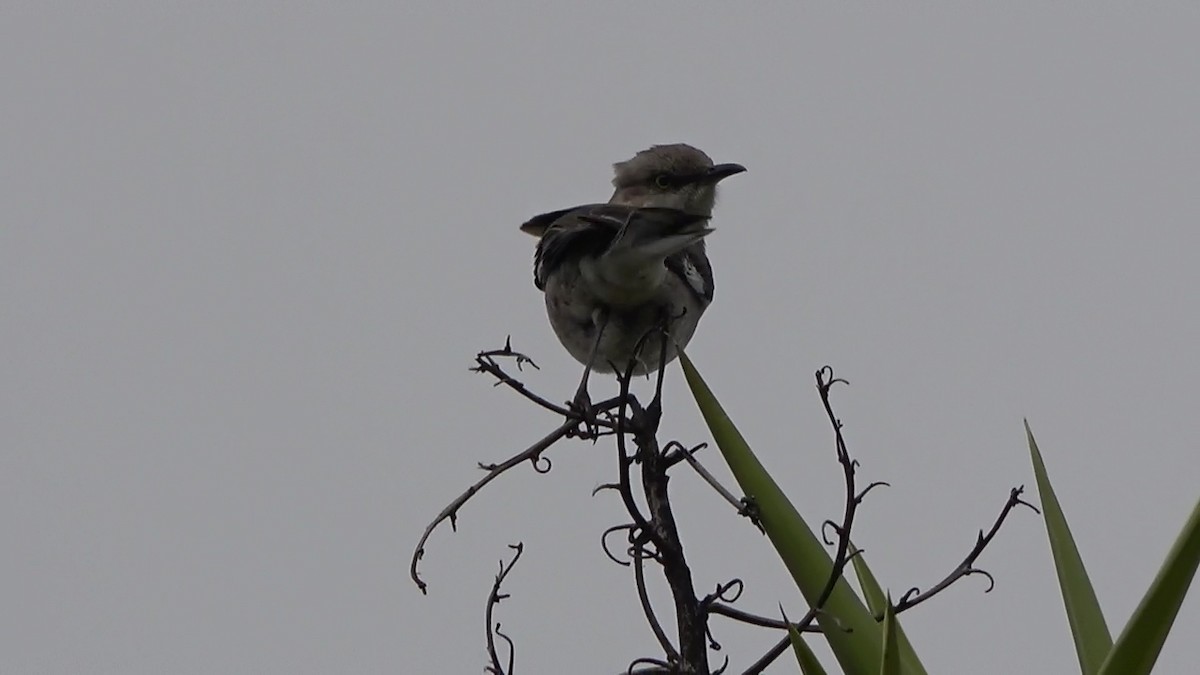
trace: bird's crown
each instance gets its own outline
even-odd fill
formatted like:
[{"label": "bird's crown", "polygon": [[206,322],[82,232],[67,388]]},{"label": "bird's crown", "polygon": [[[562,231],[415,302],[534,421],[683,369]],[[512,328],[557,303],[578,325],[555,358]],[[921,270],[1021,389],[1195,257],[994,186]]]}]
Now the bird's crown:
[{"label": "bird's crown", "polygon": [[661,176],[693,176],[700,175],[713,167],[713,161],[706,153],[690,145],[680,144],[656,145],[639,152],[631,159],[613,164],[615,174],[612,184],[617,188],[652,184]]}]

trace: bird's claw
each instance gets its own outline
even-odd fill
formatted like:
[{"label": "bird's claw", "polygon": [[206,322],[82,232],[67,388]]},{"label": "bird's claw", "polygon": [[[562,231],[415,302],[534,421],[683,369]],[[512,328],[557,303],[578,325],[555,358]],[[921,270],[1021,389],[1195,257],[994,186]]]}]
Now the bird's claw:
[{"label": "bird's claw", "polygon": [[586,386],[582,386],[576,393],[575,397],[568,404],[571,415],[581,423],[582,428],[574,431],[572,435],[582,438],[598,438],[599,431],[597,414],[589,395]]}]

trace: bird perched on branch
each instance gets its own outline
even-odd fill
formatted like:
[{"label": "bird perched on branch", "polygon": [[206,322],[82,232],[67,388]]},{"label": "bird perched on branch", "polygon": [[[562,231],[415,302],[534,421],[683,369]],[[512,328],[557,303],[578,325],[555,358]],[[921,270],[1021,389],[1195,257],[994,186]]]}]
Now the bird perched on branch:
[{"label": "bird perched on branch", "polygon": [[[544,293],[549,320],[562,345],[586,367],[575,402],[587,405],[587,378],[591,371],[624,373],[632,363],[634,374],[649,374],[673,360],[694,334],[701,316],[713,298],[713,275],[703,239],[713,231],[709,226],[719,181],[746,170],[739,164],[714,164],[706,153],[686,144],[655,145],[614,166],[614,193],[607,204],[590,204],[538,215],[521,225],[521,230],[540,238],[535,253],[534,282]],[[661,364],[662,334],[650,335],[636,354],[636,345],[649,333],[663,326],[667,331],[666,359]]]}]

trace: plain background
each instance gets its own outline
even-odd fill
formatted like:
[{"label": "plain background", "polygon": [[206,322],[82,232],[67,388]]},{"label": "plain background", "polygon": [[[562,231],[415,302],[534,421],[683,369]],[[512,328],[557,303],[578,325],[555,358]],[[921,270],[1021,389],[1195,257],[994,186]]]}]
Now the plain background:
[{"label": "plain background", "polygon": [[[509,457],[559,422],[467,370],[476,350],[501,346],[506,335],[542,365],[526,381],[551,399],[568,399],[580,369],[555,342],[531,279],[532,240],[515,229],[530,214],[609,197],[610,164],[654,143],[689,142],[750,171],[725,182],[710,243],[718,291],[689,352],[762,458],[812,523],[841,513],[841,483],[811,373],[826,363],[853,383],[834,398],[864,480],[890,480],[862,509],[855,537],[892,591],[935,583],[959,561],[1017,484],[1033,484],[1021,420],[1029,417],[1115,634],[1134,608],[1200,493],[1198,250],[1200,243],[1200,11],[1196,5],[991,7],[656,3],[358,4],[10,2],[0,12],[0,535],[0,671],[7,673],[480,673],[485,662],[483,606],[498,562],[516,540],[527,546],[497,617],[517,643],[517,673],[618,673],[633,657],[658,655],[627,571],[602,556],[599,533],[622,520],[616,497],[589,492],[613,476],[613,448],[578,443],[555,448],[549,476],[521,468],[493,484],[462,511],[458,533],[436,532],[422,567],[431,592],[423,598],[408,578],[408,557],[425,523],[479,475],[474,463]],[[1078,672],[1040,519],[1017,511],[981,561],[998,586],[972,578],[902,618],[931,673]],[[738,607],[767,614],[805,610],[768,544],[690,473],[671,483],[699,593],[736,576],[748,584]],[[1166,645],[1157,673],[1194,673],[1200,610],[1193,591]],[[664,434],[692,445],[708,438],[676,368],[669,372]],[[714,633],[738,672],[778,637],[713,619]]]}]

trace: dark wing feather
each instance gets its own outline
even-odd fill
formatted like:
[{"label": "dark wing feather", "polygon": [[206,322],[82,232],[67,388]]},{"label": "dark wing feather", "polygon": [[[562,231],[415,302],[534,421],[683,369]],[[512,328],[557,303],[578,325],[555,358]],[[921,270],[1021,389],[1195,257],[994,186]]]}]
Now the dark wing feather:
[{"label": "dark wing feather", "polygon": [[537,288],[544,291],[547,277],[563,264],[587,254],[600,255],[611,244],[619,229],[619,223],[601,218],[598,222],[587,217],[605,205],[594,204],[575,207],[536,216],[526,223],[545,223],[544,230],[536,249],[534,263],[534,281]]},{"label": "dark wing feather", "polygon": [[548,228],[558,219],[570,212],[583,207],[573,207],[571,208],[558,210],[537,215],[528,220],[520,226],[520,230],[537,237],[543,236]]},{"label": "dark wing feather", "polygon": [[[707,218],[668,208],[648,207],[643,208],[608,204],[591,204],[546,213],[534,217],[520,227],[525,232],[542,232],[535,254],[534,279],[536,287],[544,291],[547,278],[564,263],[586,256],[601,256],[632,226],[640,233],[656,232],[665,236],[690,227]],[[697,242],[684,251],[666,258],[666,265],[670,271],[680,277],[705,305],[712,300],[712,270],[704,250],[704,242]]]}]

